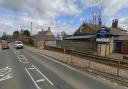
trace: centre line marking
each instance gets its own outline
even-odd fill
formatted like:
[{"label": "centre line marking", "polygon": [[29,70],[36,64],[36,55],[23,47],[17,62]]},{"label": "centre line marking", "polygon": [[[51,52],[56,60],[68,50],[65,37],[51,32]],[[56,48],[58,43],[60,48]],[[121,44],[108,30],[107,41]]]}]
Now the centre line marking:
[{"label": "centre line marking", "polygon": [[33,65],[32,65],[39,73],[41,75],[53,86],[54,85],[46,76]]},{"label": "centre line marking", "polygon": [[35,82],[33,78],[25,66],[25,70],[34,83],[37,88],[37,89],[41,89],[36,82],[36,80]]}]

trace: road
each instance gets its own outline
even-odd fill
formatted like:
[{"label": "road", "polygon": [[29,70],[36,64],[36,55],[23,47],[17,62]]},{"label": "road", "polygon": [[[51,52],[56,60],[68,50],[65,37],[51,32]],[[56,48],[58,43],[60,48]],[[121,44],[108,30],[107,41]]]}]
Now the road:
[{"label": "road", "polygon": [[32,52],[24,48],[25,49],[22,49],[16,50],[12,44],[10,49],[2,50],[0,50],[0,89],[127,89],[127,88],[120,86],[116,84],[111,83],[111,82],[101,78],[96,77],[85,72],[85,73],[79,71],[73,68],[59,62],[49,57],[42,54],[36,52]]}]

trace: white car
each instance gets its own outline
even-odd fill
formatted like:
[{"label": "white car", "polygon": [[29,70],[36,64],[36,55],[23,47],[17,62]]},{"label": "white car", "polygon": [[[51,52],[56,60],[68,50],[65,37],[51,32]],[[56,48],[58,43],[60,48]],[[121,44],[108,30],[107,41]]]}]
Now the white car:
[{"label": "white car", "polygon": [[23,45],[22,41],[15,41],[15,48],[18,49],[18,48],[23,49]]}]

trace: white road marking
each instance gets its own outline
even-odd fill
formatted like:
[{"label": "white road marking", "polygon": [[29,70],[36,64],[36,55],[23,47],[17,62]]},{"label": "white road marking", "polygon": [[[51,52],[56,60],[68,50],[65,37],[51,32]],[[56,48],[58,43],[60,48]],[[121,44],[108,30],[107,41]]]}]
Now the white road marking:
[{"label": "white road marking", "polygon": [[18,60],[21,62],[22,62],[19,56],[17,55]]},{"label": "white road marking", "polygon": [[[84,73],[76,69],[65,64],[59,61],[55,60],[55,59],[48,56],[44,55],[40,53],[36,53],[35,51],[35,53],[48,59],[49,61],[49,59],[64,66],[70,69],[80,73],[84,75],[86,75]],[[113,85],[118,85],[116,83]],[[112,82],[108,80],[108,81],[112,83]],[[127,87],[124,88],[128,89]],[[101,78],[100,76],[99,78]],[[105,78],[104,80],[106,80]],[[102,77],[102,79],[103,79],[103,78]],[[120,86],[120,85],[119,84],[119,86]]]},{"label": "white road marking", "polygon": [[35,82],[33,78],[25,66],[25,69],[27,73],[34,83],[37,88],[37,89],[41,89],[36,82],[36,80]]},{"label": "white road marking", "polygon": [[[18,58],[20,62],[27,63],[29,63],[27,58],[23,55],[17,55],[17,59]],[[22,62],[22,60],[23,60],[23,61]]]},{"label": "white road marking", "polygon": [[33,70],[35,68],[31,67],[33,68],[28,68],[28,70]]},{"label": "white road marking", "polygon": [[10,73],[4,77],[0,79],[0,82],[8,79],[13,78],[13,77],[12,75],[11,77],[12,73]]},{"label": "white road marking", "polygon": [[27,61],[22,63],[26,63],[26,64],[30,62]]},{"label": "white road marking", "polygon": [[33,65],[32,65],[39,73],[41,75],[53,86],[54,85],[46,76]]},{"label": "white road marking", "polygon": [[25,60],[29,60],[23,55],[22,55]]},{"label": "white road marking", "polygon": [[17,55],[15,54],[20,54],[22,52],[18,51],[13,51],[14,54]]},{"label": "white road marking", "polygon": [[0,83],[2,81],[13,77],[12,74],[12,68],[10,68],[9,66],[1,69],[0,70]]},{"label": "white road marking", "polygon": [[38,79],[40,80],[36,80],[36,83],[42,82],[46,80],[44,79]]},{"label": "white road marking", "polygon": [[55,62],[67,67],[71,69],[72,70],[74,70],[78,72],[78,70],[76,70],[76,69],[65,64],[56,60],[52,58],[47,56],[40,53],[37,53],[42,56]]}]

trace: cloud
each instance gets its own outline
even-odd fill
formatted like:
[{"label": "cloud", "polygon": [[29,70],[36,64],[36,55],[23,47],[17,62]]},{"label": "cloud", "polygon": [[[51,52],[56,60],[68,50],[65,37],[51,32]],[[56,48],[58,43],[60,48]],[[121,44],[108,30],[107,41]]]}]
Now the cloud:
[{"label": "cloud", "polygon": [[36,25],[33,27],[37,27],[34,29],[40,29],[45,26],[49,26],[53,24],[53,22],[56,23],[55,19],[57,16],[64,15],[68,15],[75,16],[80,14],[81,12],[81,11],[78,7],[76,3],[77,0],[0,0],[0,7],[3,8],[4,8],[8,10],[13,12],[14,14],[19,13],[24,13],[16,19],[12,19],[12,17],[7,18],[3,18],[8,22],[6,23],[1,23],[4,24],[11,23],[10,25],[15,28],[20,29],[21,27],[26,28],[30,28],[30,22],[34,22],[32,23]]},{"label": "cloud", "polygon": [[101,3],[101,0],[81,0],[83,4],[84,3],[87,7],[90,7],[98,5]]},{"label": "cloud", "polygon": [[123,17],[119,19],[119,22],[120,26],[126,28],[128,31],[128,15],[127,17]]},{"label": "cloud", "polygon": [[128,1],[128,0],[80,0],[88,7],[98,6],[103,8],[103,15],[111,17],[109,16],[113,16],[116,15],[118,11],[125,7],[128,7],[128,3],[127,5]]},{"label": "cloud", "polygon": [[120,10],[125,7],[127,7],[128,0],[108,0],[104,2],[104,7],[105,7],[104,11],[104,15],[108,16],[112,16],[117,14],[119,10]]},{"label": "cloud", "polygon": [[[54,33],[55,33],[59,32],[63,30],[71,34],[77,27],[76,27],[69,23],[72,22],[73,24],[74,19],[71,21],[62,21],[61,17],[60,20],[56,20],[57,17],[62,16],[62,15],[75,17],[75,16],[81,21],[85,20],[84,19],[83,17],[86,17],[86,14],[82,17],[81,13],[84,12],[85,8],[93,7],[98,6],[102,6],[103,8],[103,16],[105,16],[106,20],[107,18],[110,19],[106,21],[109,21],[105,23],[107,24],[110,23],[111,18],[114,18],[122,8],[127,7],[128,7],[127,2],[128,4],[128,0],[80,0],[80,5],[84,5],[81,7],[85,7],[84,9],[79,6],[77,2],[79,1],[77,0],[0,0],[0,8],[2,8],[6,9],[11,12],[11,16],[7,14],[2,15],[1,13],[0,16],[0,25],[4,25],[3,26],[1,29],[5,29],[0,31],[8,31],[9,27],[10,29],[9,33],[10,32],[14,31],[15,29],[19,29],[23,28],[26,29],[30,29],[30,22],[33,22],[33,33],[36,33],[39,29],[46,28],[49,26],[52,26]],[[127,24],[126,18],[120,17],[123,18],[119,20],[120,22],[120,24]],[[14,18],[13,16],[14,14]],[[72,30],[69,30],[70,29]]]},{"label": "cloud", "polygon": [[[2,2],[1,1],[1,6],[9,9],[15,11],[25,12],[29,14],[28,15],[33,17],[34,16],[47,16],[45,17],[50,16],[55,16],[62,13],[66,14],[73,15],[80,12],[80,11],[75,4],[75,0],[70,1],[72,0],[37,0],[39,1],[35,0],[17,0],[9,1],[11,0],[6,0]],[[19,3],[21,4],[18,4]]]}]

